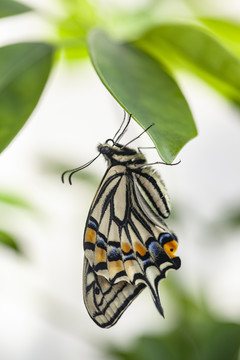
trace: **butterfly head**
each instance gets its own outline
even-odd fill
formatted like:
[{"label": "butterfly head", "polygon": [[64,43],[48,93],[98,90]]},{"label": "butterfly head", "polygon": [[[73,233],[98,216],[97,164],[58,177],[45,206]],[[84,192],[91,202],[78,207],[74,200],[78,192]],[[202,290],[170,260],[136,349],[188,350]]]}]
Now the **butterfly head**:
[{"label": "butterfly head", "polygon": [[[119,164],[128,165],[135,164],[133,165],[139,164],[143,165],[146,161],[146,160],[143,154],[135,150],[125,146],[118,143],[114,143],[113,140],[109,139],[103,144],[98,145],[98,151],[102,154],[103,154],[105,158],[109,163],[109,165],[112,164]],[[111,140],[112,144],[109,144]]]}]

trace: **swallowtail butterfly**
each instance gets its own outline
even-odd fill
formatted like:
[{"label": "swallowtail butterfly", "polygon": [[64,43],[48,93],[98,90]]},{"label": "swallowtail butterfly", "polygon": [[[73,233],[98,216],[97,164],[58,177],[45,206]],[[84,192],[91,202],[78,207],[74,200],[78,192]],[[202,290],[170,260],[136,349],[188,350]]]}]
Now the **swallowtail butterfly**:
[{"label": "swallowtail butterfly", "polygon": [[[177,237],[166,225],[165,220],[170,214],[170,207],[169,198],[165,186],[158,173],[146,163],[146,159],[141,152],[118,143],[130,122],[130,115],[128,122],[121,134],[114,140],[119,131],[112,140],[110,139],[98,146],[99,155],[102,154],[107,161],[108,166],[90,208],[86,223],[84,235],[84,254],[83,287],[84,303],[90,316],[96,324],[103,328],[108,328],[114,325],[126,309],[145,287],[149,288],[154,302],[160,314],[163,315],[159,292],[159,282],[165,278],[168,269],[178,269],[181,264],[180,258],[174,255],[178,245]],[[69,170],[64,173],[71,172],[69,179],[70,183],[72,175],[90,164],[95,158],[84,166],[73,170]]]}]

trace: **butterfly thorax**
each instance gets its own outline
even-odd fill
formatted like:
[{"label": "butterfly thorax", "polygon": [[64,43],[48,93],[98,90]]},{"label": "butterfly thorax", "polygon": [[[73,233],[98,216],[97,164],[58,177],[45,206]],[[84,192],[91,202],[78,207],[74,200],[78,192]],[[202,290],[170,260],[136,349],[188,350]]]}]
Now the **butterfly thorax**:
[{"label": "butterfly thorax", "polygon": [[107,142],[98,146],[98,150],[104,157],[108,162],[108,166],[118,165],[122,165],[132,168],[130,167],[135,168],[140,167],[146,163],[146,159],[144,155],[142,153],[128,147],[123,147],[125,146],[117,143],[113,144],[115,145],[111,145]]}]

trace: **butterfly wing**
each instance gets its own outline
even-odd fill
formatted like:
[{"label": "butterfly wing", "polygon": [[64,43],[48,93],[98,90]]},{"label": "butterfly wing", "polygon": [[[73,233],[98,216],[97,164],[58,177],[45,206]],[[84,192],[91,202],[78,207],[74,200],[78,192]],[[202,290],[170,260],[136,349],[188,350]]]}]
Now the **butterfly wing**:
[{"label": "butterfly wing", "polygon": [[162,180],[157,172],[148,166],[138,170],[132,170],[133,181],[134,185],[134,190],[137,197],[138,204],[144,212],[147,218],[151,219],[154,224],[158,223],[162,224],[164,219],[168,218],[170,214],[170,202],[168,194],[165,186]]},{"label": "butterfly wing", "polygon": [[103,328],[107,328],[113,326],[118,320],[126,309],[137,296],[146,286],[142,283],[135,286],[125,281],[121,281],[115,284],[112,284],[104,277],[95,273],[87,258],[85,256],[84,263],[84,285],[83,289],[84,293],[84,302],[90,316],[96,324]]},{"label": "butterfly wing", "polygon": [[178,268],[181,264],[175,259],[169,257],[158,242],[159,235],[164,232],[170,232],[158,211],[167,215],[167,202],[159,199],[160,186],[155,176],[141,171],[133,171],[121,165],[116,165],[108,169],[100,185],[91,207],[85,230],[84,241],[85,258],[84,275],[84,297],[86,307],[90,315],[97,324],[102,327],[109,327],[114,325],[126,308],[143,289],[147,285],[150,289],[155,304],[161,314],[163,313],[160,301],[158,285],[160,280],[164,278],[167,270],[171,268]]}]

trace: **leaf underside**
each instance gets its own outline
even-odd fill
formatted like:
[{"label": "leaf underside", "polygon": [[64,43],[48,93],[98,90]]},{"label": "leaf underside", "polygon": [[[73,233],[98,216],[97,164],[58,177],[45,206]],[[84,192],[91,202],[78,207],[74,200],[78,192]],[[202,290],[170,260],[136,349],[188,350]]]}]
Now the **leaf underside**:
[{"label": "leaf underside", "polygon": [[153,123],[156,124],[149,129],[148,133],[156,147],[162,159],[168,163],[171,163],[185,143],[196,136],[197,132],[189,107],[181,91],[175,81],[162,64],[140,49],[133,44],[115,42],[100,30],[93,30],[88,37],[88,46],[91,59],[96,71],[103,83],[114,97],[127,112],[132,114],[133,118],[145,129]]}]

